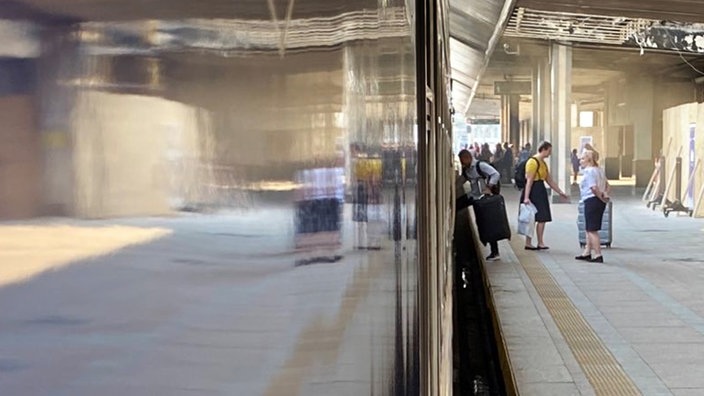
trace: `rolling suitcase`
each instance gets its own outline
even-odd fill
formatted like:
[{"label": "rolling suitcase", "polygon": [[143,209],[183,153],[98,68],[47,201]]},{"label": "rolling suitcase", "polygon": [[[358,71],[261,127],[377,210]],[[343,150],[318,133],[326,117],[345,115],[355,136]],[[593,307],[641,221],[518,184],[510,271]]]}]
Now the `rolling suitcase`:
[{"label": "rolling suitcase", "polygon": [[474,201],[473,205],[477,227],[479,233],[480,241],[485,245],[490,242],[506,239],[510,239],[511,233],[507,215],[505,202],[503,196],[499,195],[490,195]]},{"label": "rolling suitcase", "polygon": [[[602,220],[601,230],[599,231],[600,241],[602,246],[611,247],[613,239],[613,208],[612,201],[608,201]],[[580,245],[583,248],[586,244],[586,236],[584,210],[584,203],[580,202],[578,206],[578,217],[577,221],[578,229],[578,237]]]}]

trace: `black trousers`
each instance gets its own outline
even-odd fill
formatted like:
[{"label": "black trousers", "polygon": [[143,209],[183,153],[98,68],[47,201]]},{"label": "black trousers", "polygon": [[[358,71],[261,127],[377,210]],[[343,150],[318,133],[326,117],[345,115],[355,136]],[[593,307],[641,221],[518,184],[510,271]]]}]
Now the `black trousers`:
[{"label": "black trousers", "polygon": [[498,242],[499,241],[489,242],[492,256],[494,254],[499,255]]}]

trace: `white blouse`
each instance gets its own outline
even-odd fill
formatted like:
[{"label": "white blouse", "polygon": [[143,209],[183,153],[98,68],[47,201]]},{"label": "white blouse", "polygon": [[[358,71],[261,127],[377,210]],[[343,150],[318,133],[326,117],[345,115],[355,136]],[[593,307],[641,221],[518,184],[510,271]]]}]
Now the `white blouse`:
[{"label": "white blouse", "polygon": [[605,191],[606,187],[606,178],[604,170],[602,168],[593,166],[583,168],[582,172],[583,176],[580,185],[580,192],[582,201],[595,196],[591,189],[593,186],[597,186],[600,191]]}]

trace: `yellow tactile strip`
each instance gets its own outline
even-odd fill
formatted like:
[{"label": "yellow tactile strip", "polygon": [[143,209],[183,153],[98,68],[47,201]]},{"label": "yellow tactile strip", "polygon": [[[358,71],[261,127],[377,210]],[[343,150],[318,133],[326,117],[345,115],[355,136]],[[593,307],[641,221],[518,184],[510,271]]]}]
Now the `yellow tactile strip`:
[{"label": "yellow tactile strip", "polygon": [[614,357],[601,341],[564,291],[557,283],[547,269],[536,256],[535,252],[526,252],[523,248],[523,238],[513,238],[511,245],[519,261],[533,284],[582,369],[597,395],[641,395],[638,389]]}]

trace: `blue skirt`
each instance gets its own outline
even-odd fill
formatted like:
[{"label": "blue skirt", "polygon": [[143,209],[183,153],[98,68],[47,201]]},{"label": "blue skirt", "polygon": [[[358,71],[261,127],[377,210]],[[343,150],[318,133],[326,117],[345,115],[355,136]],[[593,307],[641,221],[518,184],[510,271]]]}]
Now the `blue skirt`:
[{"label": "blue skirt", "polygon": [[592,197],[585,200],[584,203],[585,230],[590,232],[597,231],[601,230],[602,221],[604,212],[606,207],[606,203],[596,197]]}]

